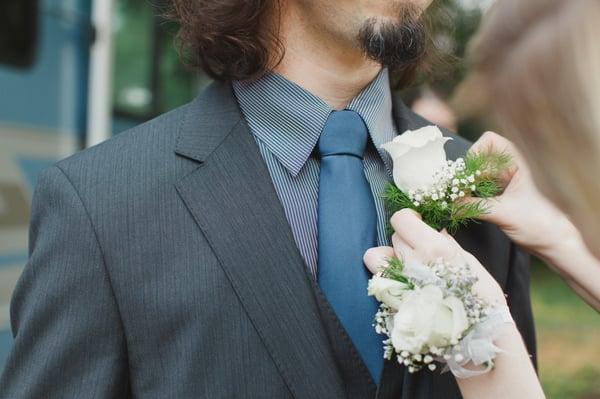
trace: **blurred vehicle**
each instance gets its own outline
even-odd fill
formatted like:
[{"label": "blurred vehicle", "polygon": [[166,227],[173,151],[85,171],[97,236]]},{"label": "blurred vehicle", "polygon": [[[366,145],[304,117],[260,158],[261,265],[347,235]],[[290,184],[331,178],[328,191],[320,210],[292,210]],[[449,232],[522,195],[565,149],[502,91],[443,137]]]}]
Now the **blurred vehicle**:
[{"label": "blurred vehicle", "polygon": [[11,344],[9,309],[10,296],[28,256],[28,229],[30,204],[38,173],[56,161],[190,100],[207,79],[185,72],[178,61],[168,23],[156,16],[157,12],[149,2],[134,0],[3,0],[0,4],[0,371]]}]

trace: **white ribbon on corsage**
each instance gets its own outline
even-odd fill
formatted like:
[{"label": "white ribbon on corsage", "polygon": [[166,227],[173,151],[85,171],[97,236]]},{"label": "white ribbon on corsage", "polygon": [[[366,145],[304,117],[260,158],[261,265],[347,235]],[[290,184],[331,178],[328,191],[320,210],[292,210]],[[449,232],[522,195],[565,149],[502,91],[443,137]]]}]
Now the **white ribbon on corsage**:
[{"label": "white ribbon on corsage", "polygon": [[[450,370],[455,377],[463,379],[478,376],[489,372],[493,366],[493,360],[497,354],[503,351],[494,344],[497,339],[505,333],[506,328],[514,324],[513,320],[508,307],[504,305],[494,307],[492,311],[479,323],[473,326],[470,332],[461,340],[459,345],[455,346],[449,356],[439,360],[446,363],[446,367],[444,371]],[[464,368],[468,364],[478,368],[476,370]]]}]

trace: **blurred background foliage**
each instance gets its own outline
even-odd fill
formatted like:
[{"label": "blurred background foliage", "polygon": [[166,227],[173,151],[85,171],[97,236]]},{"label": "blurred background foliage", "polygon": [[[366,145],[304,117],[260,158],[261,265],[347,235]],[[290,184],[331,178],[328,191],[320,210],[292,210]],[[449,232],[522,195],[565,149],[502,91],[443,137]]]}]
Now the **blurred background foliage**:
[{"label": "blurred background foliage", "polygon": [[174,37],[177,27],[160,16],[166,12],[167,0],[142,1],[138,0],[117,0],[113,25],[115,41],[114,61],[113,100],[115,115],[141,121],[149,119],[188,102],[198,90],[208,83],[208,79],[204,76],[192,73],[181,64],[174,42]]},{"label": "blurred background foliage", "polygon": [[538,338],[539,370],[544,389],[549,399],[600,399],[600,367],[597,362],[600,352],[600,316],[571,291],[560,278],[539,261],[534,261],[532,269],[531,293]]}]

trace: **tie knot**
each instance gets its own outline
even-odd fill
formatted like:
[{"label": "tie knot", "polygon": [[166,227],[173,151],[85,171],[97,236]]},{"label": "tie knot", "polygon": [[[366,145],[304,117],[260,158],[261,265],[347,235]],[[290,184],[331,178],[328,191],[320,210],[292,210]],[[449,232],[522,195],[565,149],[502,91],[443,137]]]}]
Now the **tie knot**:
[{"label": "tie knot", "polygon": [[332,111],[321,134],[318,145],[319,153],[321,157],[336,155],[351,155],[362,159],[364,153],[366,148],[368,134],[366,125],[358,113],[347,110],[342,111]]}]

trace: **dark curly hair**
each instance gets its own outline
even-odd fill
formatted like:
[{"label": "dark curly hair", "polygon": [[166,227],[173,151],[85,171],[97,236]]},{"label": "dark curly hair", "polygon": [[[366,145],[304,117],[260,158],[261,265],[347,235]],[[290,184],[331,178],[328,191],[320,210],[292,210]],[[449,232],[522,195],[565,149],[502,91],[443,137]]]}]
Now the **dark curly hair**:
[{"label": "dark curly hair", "polygon": [[[265,72],[277,66],[283,57],[284,49],[278,37],[281,7],[280,0],[171,0],[167,17],[180,25],[176,38],[181,58],[186,65],[200,69],[216,80],[242,80],[258,78]],[[422,13],[410,8],[399,10],[400,23],[376,31],[373,21],[368,22],[357,36],[367,56],[389,67],[393,86],[404,87],[413,82],[420,72],[429,71],[431,56],[436,53],[429,33],[431,25],[427,18],[414,17]]]},{"label": "dark curly hair", "polygon": [[[171,0],[171,5],[166,16],[180,25],[176,38],[181,58],[186,65],[201,69],[211,77],[218,80],[247,79],[258,77],[279,63],[283,55],[283,47],[278,38],[277,30],[267,29],[268,26],[278,26],[280,5],[278,0]],[[277,23],[269,24],[270,20]]]}]

